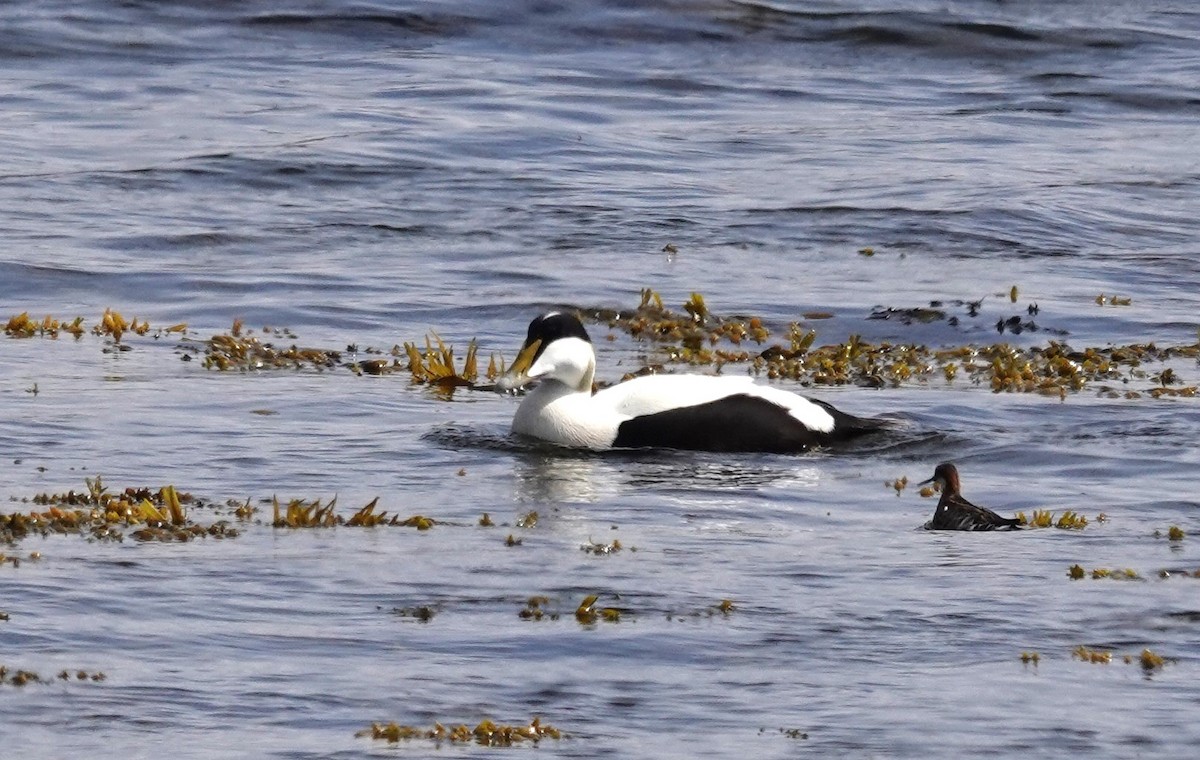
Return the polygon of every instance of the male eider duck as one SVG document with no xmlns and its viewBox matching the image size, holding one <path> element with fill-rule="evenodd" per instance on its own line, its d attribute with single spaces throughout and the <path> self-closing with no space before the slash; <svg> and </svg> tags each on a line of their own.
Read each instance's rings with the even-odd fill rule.
<svg viewBox="0 0 1200 760">
<path fill-rule="evenodd" d="M 514 415 L 513 432 L 567 447 L 597 450 L 652 447 L 710 451 L 796 452 L 853 438 L 883 428 L 883 421 L 860 418 L 839 411 L 830 405 L 773 387 L 756 384 L 749 376 L 653 375 L 631 379 L 593 393 L 596 361 L 592 342 L 579 319 L 565 312 L 549 312 L 531 321 L 527 337 L 510 371 L 497 382 L 498 391 L 512 391 L 537 379 L 539 385 L 527 394 Z"/>
<path fill-rule="evenodd" d="M 928 530 L 984 531 L 1010 529 L 1019 529 L 1019 518 L 1004 518 L 991 510 L 971 503 L 962 496 L 958 472 L 954 464 L 947 462 L 937 465 L 933 476 L 920 484 L 937 483 L 942 491 L 933 518 L 923 527 Z"/>
</svg>

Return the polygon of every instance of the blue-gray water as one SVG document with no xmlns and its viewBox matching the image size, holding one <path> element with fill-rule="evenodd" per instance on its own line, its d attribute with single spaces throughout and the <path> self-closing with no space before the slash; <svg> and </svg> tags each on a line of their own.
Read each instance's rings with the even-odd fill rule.
<svg viewBox="0 0 1200 760">
<path fill-rule="evenodd" d="M 397 528 L 286 531 L 251 522 L 238 538 L 177 544 L 90 543 L 78 537 L 28 538 L 3 552 L 41 560 L 0 565 L 0 664 L 52 676 L 63 669 L 105 672 L 105 681 L 0 686 L 0 737 L 5 757 L 337 757 L 433 753 L 423 741 L 392 747 L 354 735 L 371 722 L 520 722 L 536 714 L 570 734 L 537 750 L 563 756 L 1191 757 L 1198 742 L 1200 579 L 1156 576 L 1159 569 L 1200 568 L 1195 400 L 1101 397 L 1096 384 L 1068 397 L 998 394 L 968 381 L 809 391 L 855 414 L 895 414 L 901 430 L 888 445 L 794 457 L 665 453 L 596 458 L 547 454 L 505 437 L 516 400 L 474 391 L 443 400 L 399 374 L 361 378 L 346 370 L 223 374 L 180 359 L 171 338 L 130 337 L 123 353 L 92 337 L 0 341 L 0 498 L 65 491 L 100 473 L 114 488 L 173 485 L 208 501 L 338 497 L 344 514 L 379 496 L 381 509 L 445 521 L 428 532 Z M 549 305 L 629 309 L 648 286 L 676 307 L 697 290 L 716 313 L 760 314 L 777 337 L 806 311 L 825 311 L 817 342 L 917 340 L 936 345 L 996 342 L 995 322 L 1038 303 L 1041 331 L 1010 338 L 1023 345 L 1194 344 L 1200 303 L 1200 14 L 1187 2 L 826 2 L 106 3 L 9 2 L 0 15 L 0 313 L 98 320 L 107 306 L 160 327 L 183 321 L 201 338 L 231 325 L 289 327 L 303 345 L 388 347 L 435 331 L 450 343 L 512 354 L 532 316 Z M 1094 520 L 1085 530 L 983 535 L 923 533 L 933 502 L 883 487 L 895 477 L 923 480 L 942 459 L 958 461 L 968 497 L 1001 510 L 1079 510 Z M 979 318 L 914 326 L 867 318 L 874 308 L 983 299 Z M 604 380 L 642 365 L 646 348 L 594 326 Z M 626 610 L 620 622 L 581 626 L 570 613 L 588 593 Z M 1069 580 L 1073 565 L 1137 569 L 1144 581 Z M 524 621 L 517 614 L 531 595 L 549 596 L 560 620 Z M 1169 658 L 1153 675 L 1120 660 L 1146 647 Z M 1116 653 L 1108 666 L 1071 658 L 1079 644 Z M 595 557 L 579 546 L 618 538 L 627 550 Z M 424 604 L 438 611 L 428 623 L 392 612 Z M 1184 385 L 1200 382 L 1194 360 L 1175 364 Z M 1174 524 L 1188 532 L 1182 543 L 1154 536 Z M 1098 306 L 1099 294 L 1133 299 L 1129 306 Z M 532 509 L 541 516 L 533 529 L 513 525 Z M 445 757 L 483 751 L 442 746 Z M 476 526 L 485 510 L 502 526 Z"/>
</svg>

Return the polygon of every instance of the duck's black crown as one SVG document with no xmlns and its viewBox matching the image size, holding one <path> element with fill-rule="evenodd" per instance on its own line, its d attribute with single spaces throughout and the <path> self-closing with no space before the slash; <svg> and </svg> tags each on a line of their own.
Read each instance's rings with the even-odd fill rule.
<svg viewBox="0 0 1200 760">
<path fill-rule="evenodd" d="M 540 339 L 541 343 L 537 355 L 541 354 L 547 346 L 556 340 L 563 338 L 579 338 L 590 344 L 591 340 L 581 321 L 574 314 L 552 311 L 534 318 L 529 325 L 525 345 L 527 346 Z"/>
</svg>

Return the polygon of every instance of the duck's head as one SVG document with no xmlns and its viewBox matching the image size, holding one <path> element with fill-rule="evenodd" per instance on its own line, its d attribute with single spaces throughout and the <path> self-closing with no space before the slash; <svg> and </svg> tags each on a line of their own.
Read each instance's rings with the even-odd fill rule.
<svg viewBox="0 0 1200 760">
<path fill-rule="evenodd" d="M 957 494 L 961 492 L 959 475 L 955 465 L 949 462 L 943 462 L 936 467 L 932 477 L 918 484 L 923 485 L 935 482 L 943 493 Z"/>
<path fill-rule="evenodd" d="M 591 393 L 595 371 L 595 353 L 587 332 L 578 318 L 568 313 L 552 311 L 531 320 L 525 341 L 511 367 L 496 383 L 497 390 L 509 393 L 537 379 L 559 382 L 577 391 Z"/>
</svg>

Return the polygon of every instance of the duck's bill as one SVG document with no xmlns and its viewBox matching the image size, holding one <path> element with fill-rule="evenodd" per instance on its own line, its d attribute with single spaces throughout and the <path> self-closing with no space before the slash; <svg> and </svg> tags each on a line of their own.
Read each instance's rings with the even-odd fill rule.
<svg viewBox="0 0 1200 760">
<path fill-rule="evenodd" d="M 513 392 L 525 386 L 533 380 L 528 374 L 541 345 L 541 339 L 526 344 L 522 347 L 512 365 L 497 379 L 495 387 L 498 392 L 506 393 Z"/>
</svg>

